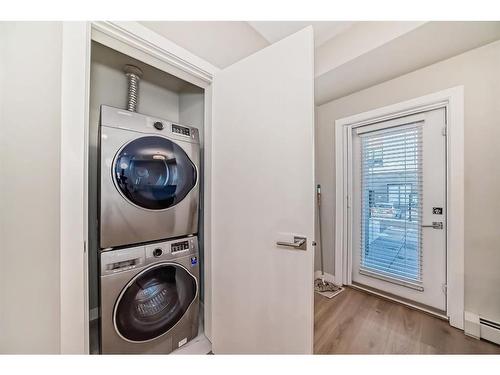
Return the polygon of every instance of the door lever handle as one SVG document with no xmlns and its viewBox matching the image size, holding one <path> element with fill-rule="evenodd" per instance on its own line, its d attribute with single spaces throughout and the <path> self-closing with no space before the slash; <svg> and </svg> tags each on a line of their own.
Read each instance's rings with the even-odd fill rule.
<svg viewBox="0 0 500 375">
<path fill-rule="evenodd" d="M 281 246 L 290 247 L 299 250 L 306 250 L 307 248 L 307 238 L 303 237 L 294 236 L 294 242 L 290 242 L 278 241 L 275 243 L 279 246 Z"/>
<path fill-rule="evenodd" d="M 442 231 L 443 227 L 443 222 L 432 222 L 432 224 L 428 225 L 422 225 L 423 228 L 427 227 L 430 228 L 437 229 L 441 229 Z"/>
</svg>

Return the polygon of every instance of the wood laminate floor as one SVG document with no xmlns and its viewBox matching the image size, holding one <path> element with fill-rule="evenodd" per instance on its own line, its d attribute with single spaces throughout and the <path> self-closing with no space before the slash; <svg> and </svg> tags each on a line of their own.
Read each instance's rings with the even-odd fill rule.
<svg viewBox="0 0 500 375">
<path fill-rule="evenodd" d="M 351 288 L 347 289 L 331 300 L 315 293 L 315 317 L 314 350 L 315 354 L 482 354 L 500 354 L 500 346 L 482 340 L 478 340 L 465 336 L 463 332 L 450 326 L 448 322 L 397 303 L 366 293 Z"/>
</svg>

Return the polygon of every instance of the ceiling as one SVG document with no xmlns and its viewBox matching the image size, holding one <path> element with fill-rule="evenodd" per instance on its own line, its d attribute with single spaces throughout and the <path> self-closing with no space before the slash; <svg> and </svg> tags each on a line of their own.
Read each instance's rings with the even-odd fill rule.
<svg viewBox="0 0 500 375">
<path fill-rule="evenodd" d="M 436 63 L 500 39 L 500 21 L 466 21 L 446 22 L 434 21 L 425 23 L 393 39 L 364 50 L 362 54 L 355 56 L 315 77 L 315 103 L 319 105 L 342 97 Z"/>
<path fill-rule="evenodd" d="M 315 48 L 317 48 L 333 37 L 345 31 L 356 22 L 350 21 L 248 21 L 248 24 L 252 27 L 270 43 L 273 43 L 306 27 L 312 24 L 314 31 Z"/>
<path fill-rule="evenodd" d="M 161 35 L 219 68 L 224 68 L 249 55 L 265 47 L 270 44 L 265 38 L 246 22 L 242 21 L 142 21 L 141 24 Z"/>
<path fill-rule="evenodd" d="M 269 45 L 310 25 L 314 28 L 315 47 L 317 48 L 329 40 L 347 30 L 357 22 L 345 21 L 219 21 L 144 21 L 140 23 L 216 66 L 220 68 L 224 68 L 249 55 Z"/>
<path fill-rule="evenodd" d="M 327 102 L 421 68 L 499 39 L 500 35 L 500 22 L 474 22 L 470 21 L 453 22 L 385 21 L 245 21 L 157 21 L 140 23 L 221 69 L 224 68 L 260 50 L 273 43 L 310 25 L 314 27 L 315 51 L 315 99 L 317 106 Z"/>
</svg>

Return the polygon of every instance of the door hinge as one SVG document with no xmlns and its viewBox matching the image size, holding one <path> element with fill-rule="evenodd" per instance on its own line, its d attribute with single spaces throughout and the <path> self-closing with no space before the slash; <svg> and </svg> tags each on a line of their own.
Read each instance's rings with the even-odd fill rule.
<svg viewBox="0 0 500 375">
<path fill-rule="evenodd" d="M 443 284 L 442 287 L 442 289 L 444 294 L 447 294 L 447 284 Z"/>
<path fill-rule="evenodd" d="M 445 125 L 442 129 L 442 135 L 445 136 L 447 135 L 447 129 Z"/>
<path fill-rule="evenodd" d="M 349 195 L 348 194 L 346 198 L 347 200 L 347 208 L 351 208 L 351 196 Z"/>
<path fill-rule="evenodd" d="M 87 249 L 86 240 L 85 242 L 84 240 L 83 249 L 85 255 L 87 251 Z"/>
</svg>

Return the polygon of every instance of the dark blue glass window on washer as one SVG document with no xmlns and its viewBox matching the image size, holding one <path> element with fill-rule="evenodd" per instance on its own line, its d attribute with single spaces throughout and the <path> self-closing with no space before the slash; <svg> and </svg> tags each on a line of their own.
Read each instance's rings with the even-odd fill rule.
<svg viewBox="0 0 500 375">
<path fill-rule="evenodd" d="M 156 136 L 146 136 L 132 141 L 123 148 L 116 158 L 113 171 L 117 187 L 130 201 L 138 206 L 148 209 L 157 210 L 165 209 L 174 206 L 182 200 L 196 184 L 196 168 L 182 148 L 173 142 L 165 138 Z"/>
<path fill-rule="evenodd" d="M 195 278 L 183 268 L 172 264 L 166 264 L 152 269 L 139 276 L 124 292 L 116 307 L 115 320 L 116 326 L 120 334 L 127 339 L 133 341 L 145 341 L 153 339 L 165 333 L 173 327 L 184 315 L 195 298 L 197 288 Z"/>
</svg>

